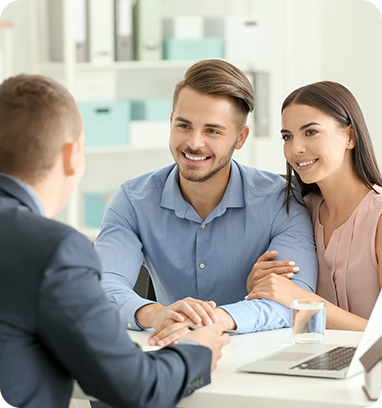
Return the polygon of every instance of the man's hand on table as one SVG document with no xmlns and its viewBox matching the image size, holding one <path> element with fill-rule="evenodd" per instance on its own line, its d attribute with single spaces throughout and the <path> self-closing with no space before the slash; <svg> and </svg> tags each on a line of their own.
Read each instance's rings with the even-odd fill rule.
<svg viewBox="0 0 382 408">
<path fill-rule="evenodd" d="M 176 322 L 183 322 L 185 318 L 189 318 L 196 325 L 200 324 L 207 325 L 217 321 L 217 318 L 214 311 L 216 303 L 212 301 L 203 301 L 189 297 L 178 301 L 168 306 L 164 306 L 159 304 L 149 304 L 144 306 L 137 310 L 135 317 L 141 326 L 157 328 L 164 320 L 170 319 Z"/>
<path fill-rule="evenodd" d="M 150 345 L 157 345 L 163 347 L 176 342 L 190 331 L 188 327 L 197 326 L 189 319 L 185 319 L 184 321 L 180 323 L 171 321 L 172 320 L 168 319 L 161 324 L 151 335 L 148 340 Z M 230 315 L 222 309 L 216 307 L 215 312 L 219 322 L 224 325 L 224 330 L 232 329 L 236 329 L 236 325 L 234 321 Z M 196 325 L 202 327 L 204 325 L 200 324 Z M 210 322 L 207 326 L 211 326 Z"/>
<path fill-rule="evenodd" d="M 228 319 L 225 319 L 211 325 L 201 327 L 200 329 L 192 331 L 188 330 L 188 333 L 184 336 L 179 339 L 182 340 L 188 340 L 186 339 L 197 341 L 201 345 L 210 349 L 212 353 L 211 364 L 211 372 L 216 368 L 217 362 L 222 356 L 222 348 L 230 342 L 230 336 L 227 334 L 223 334 L 223 330 L 228 330 L 230 325 Z"/>
<path fill-rule="evenodd" d="M 219 320 L 225 321 L 226 329 L 235 329 L 236 325 L 230 315 L 222 309 L 218 308 L 215 309 L 216 305 L 214 301 L 203 301 L 191 298 L 187 298 L 166 306 L 155 304 L 149 304 L 137 310 L 136 315 L 136 319 L 143 327 L 153 327 L 155 330 L 149 338 L 149 344 L 162 347 L 177 341 L 188 332 L 190 326 L 207 326 L 211 325 Z"/>
</svg>

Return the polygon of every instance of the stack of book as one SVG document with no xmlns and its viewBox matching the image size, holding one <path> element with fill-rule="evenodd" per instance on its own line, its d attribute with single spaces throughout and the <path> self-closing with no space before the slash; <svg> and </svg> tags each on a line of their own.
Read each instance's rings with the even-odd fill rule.
<svg viewBox="0 0 382 408">
<path fill-rule="evenodd" d="M 116 61 L 142 60 L 142 61 L 168 59 L 175 60 L 197 60 L 209 58 L 225 58 L 230 60 L 251 59 L 270 55 L 272 47 L 270 40 L 271 36 L 270 23 L 253 15 L 233 15 L 220 18 L 204 18 L 200 16 L 181 15 L 162 20 L 161 11 L 161 0 L 73 0 L 70 19 L 76 47 L 76 62 L 89 62 L 96 65 L 106 65 Z M 48 0 L 48 6 L 50 41 L 50 60 L 56 62 L 63 62 L 63 18 L 64 0 Z"/>
<path fill-rule="evenodd" d="M 160 0 L 76 0 L 73 4 L 71 20 L 76 48 L 76 62 L 90 62 L 96 65 L 106 65 L 115 61 L 144 60 L 162 60 L 162 22 L 160 12 Z M 49 0 L 48 6 L 50 41 L 50 60 L 54 62 L 63 62 L 63 4 L 63 0 Z"/>
</svg>

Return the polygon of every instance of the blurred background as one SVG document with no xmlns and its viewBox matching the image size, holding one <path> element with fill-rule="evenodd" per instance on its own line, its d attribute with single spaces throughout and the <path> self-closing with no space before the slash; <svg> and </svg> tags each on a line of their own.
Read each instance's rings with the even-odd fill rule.
<svg viewBox="0 0 382 408">
<path fill-rule="evenodd" d="M 80 106 L 85 125 L 87 167 L 84 177 L 71 200 L 58 217 L 93 238 L 97 235 L 103 213 L 113 194 L 125 180 L 174 162 L 168 148 L 169 118 L 173 90 L 191 64 L 205 58 L 225 59 L 242 69 L 253 83 L 256 94 L 256 107 L 248 122 L 251 130 L 250 137 L 243 149 L 235 153 L 234 158 L 245 164 L 278 173 L 285 173 L 285 160 L 282 152 L 280 108 L 285 97 L 297 87 L 320 80 L 338 81 L 350 89 L 358 100 L 364 112 L 380 165 L 382 158 L 382 137 L 380 127 L 382 84 L 382 21 L 380 11 L 367 0 L 32 0 L 17 0 L 7 6 L 0 18 L 0 80 L 19 73 L 37 73 L 50 76 L 61 82 L 72 92 Z"/>
</svg>

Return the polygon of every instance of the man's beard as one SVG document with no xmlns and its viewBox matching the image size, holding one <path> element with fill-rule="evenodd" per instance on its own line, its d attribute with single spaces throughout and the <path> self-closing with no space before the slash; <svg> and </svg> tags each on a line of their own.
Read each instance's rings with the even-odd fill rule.
<svg viewBox="0 0 382 408">
<path fill-rule="evenodd" d="M 237 139 L 232 146 L 227 154 L 220 159 L 218 164 L 216 168 L 212 169 L 210 173 L 206 174 L 207 175 L 200 176 L 192 170 L 184 170 L 178 165 L 179 171 L 183 178 L 189 181 L 202 183 L 210 179 L 227 165 L 230 161 L 234 152 L 237 141 Z M 188 150 L 183 152 L 190 154 L 203 156 L 204 154 L 199 151 L 193 151 L 190 149 L 186 149 Z M 197 168 L 195 165 L 195 171 Z M 192 166 L 191 164 L 187 166 Z"/>
</svg>

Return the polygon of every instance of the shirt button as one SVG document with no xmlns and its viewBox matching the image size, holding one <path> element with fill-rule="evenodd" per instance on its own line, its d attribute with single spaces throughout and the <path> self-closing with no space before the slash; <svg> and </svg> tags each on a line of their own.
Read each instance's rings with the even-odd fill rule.
<svg viewBox="0 0 382 408">
<path fill-rule="evenodd" d="M 203 263 L 202 263 L 199 265 L 201 269 L 204 269 L 205 268 L 205 264 Z"/>
<path fill-rule="evenodd" d="M 200 227 L 203 229 L 207 226 L 204 224 Z"/>
<path fill-rule="evenodd" d="M 127 324 L 128 328 L 131 328 L 131 324 L 129 323 Z"/>
</svg>

